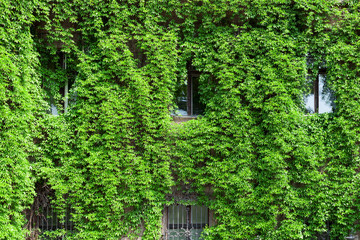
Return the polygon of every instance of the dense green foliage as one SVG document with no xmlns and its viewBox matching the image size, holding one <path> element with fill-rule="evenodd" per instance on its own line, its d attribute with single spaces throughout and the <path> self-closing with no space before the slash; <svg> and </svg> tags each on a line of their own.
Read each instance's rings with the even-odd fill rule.
<svg viewBox="0 0 360 240">
<path fill-rule="evenodd" d="M 30 26 L 35 17 L 31 14 L 34 10 L 34 4 L 30 2 L 15 2 L 6 0 L 0 2 L 0 10 L 1 14 L 0 23 L 0 132 L 0 165 L 1 169 L 0 174 L 0 239 L 24 239 L 24 230 L 23 228 L 25 221 L 24 209 L 30 205 L 35 194 L 33 186 L 34 183 L 31 177 L 31 167 L 29 162 L 37 151 L 34 141 L 37 137 L 36 131 L 39 117 L 46 104 L 42 99 L 39 77 L 36 71 L 37 63 L 37 54 L 33 46 L 33 40 L 29 32 Z"/>
<path fill-rule="evenodd" d="M 40 199 L 48 199 L 60 215 L 70 211 L 76 230 L 67 234 L 67 239 L 118 239 L 125 238 L 160 239 L 162 210 L 177 200 L 170 197 L 173 191 L 197 195 L 197 204 L 207 205 L 215 213 L 216 225 L 203 231 L 206 239 L 314 239 L 331 229 L 331 239 L 342 238 L 358 228 L 360 214 L 359 145 L 360 100 L 359 49 L 360 4 L 356 1 L 318 0 L 230 0 L 158 1 L 48 0 L 18 1 L 2 0 L 0 4 L 0 165 L 2 169 L 0 173 L 0 239 L 24 239 L 26 234 L 36 239 L 38 233 L 35 216 L 41 216 Z M 170 115 L 173 109 L 175 87 L 185 81 L 190 63 L 200 73 L 200 93 L 206 108 L 203 117 L 181 124 L 173 124 Z M 308 79 L 315 76 L 325 64 L 328 88 L 334 94 L 336 108 L 333 113 L 306 115 L 303 100 Z M 65 84 L 70 87 L 69 108 L 63 110 Z M 58 116 L 49 115 L 50 104 L 57 107 Z M 51 235 L 63 235 L 65 230 L 58 230 Z M 23 210 L 33 204 L 27 215 Z M 313 62 L 307 64 L 310 55 Z"/>
</svg>

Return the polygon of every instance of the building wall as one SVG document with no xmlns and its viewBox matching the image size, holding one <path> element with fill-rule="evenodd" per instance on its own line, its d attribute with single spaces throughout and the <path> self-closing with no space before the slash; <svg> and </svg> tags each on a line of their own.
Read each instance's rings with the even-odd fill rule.
<svg viewBox="0 0 360 240">
<path fill-rule="evenodd" d="M 208 239 L 315 239 L 323 236 L 342 239 L 358 228 L 359 205 L 358 156 L 360 104 L 359 99 L 358 45 L 359 5 L 353 1 L 147 1 L 126 1 L 107 3 L 96 1 L 68 1 L 61 4 L 41 0 L 34 8 L 34 14 L 26 24 L 32 28 L 25 30 L 34 41 L 34 51 L 38 53 L 39 64 L 34 67 L 43 85 L 27 90 L 50 104 L 53 98 L 60 115 L 52 116 L 43 109 L 33 110 L 35 118 L 24 133 L 34 132 L 34 146 L 29 151 L 29 158 L 34 184 L 52 188 L 51 204 L 60 210 L 71 208 L 76 231 L 66 233 L 69 239 L 156 239 L 161 238 L 164 207 L 177 203 L 177 196 L 191 194 L 197 197 L 180 203 L 188 205 L 204 205 L 210 208 L 210 228 L 204 231 Z M 191 70 L 198 74 L 200 102 L 204 105 L 203 115 L 195 117 L 172 116 L 176 107 L 176 89 L 191 82 Z M 319 73 L 326 67 L 327 91 L 333 94 L 335 106 L 329 114 L 307 114 L 304 101 Z M 19 82 L 32 82 L 20 71 L 12 74 L 7 71 L 3 83 L 19 75 Z M 64 110 L 66 82 L 69 87 L 69 98 L 77 99 Z M 60 55 L 67 56 L 67 68 L 61 66 Z M 18 40 L 12 39 L 16 52 Z M 40 211 L 33 208 L 32 213 L 41 215 Z M 20 87 L 12 92 L 22 91 Z"/>
</svg>

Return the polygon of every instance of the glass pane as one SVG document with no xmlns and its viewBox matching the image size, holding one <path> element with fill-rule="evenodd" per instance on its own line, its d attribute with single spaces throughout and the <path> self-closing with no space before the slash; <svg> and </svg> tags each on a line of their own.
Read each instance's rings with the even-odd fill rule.
<svg viewBox="0 0 360 240">
<path fill-rule="evenodd" d="M 201 239 L 200 237 L 204 227 L 208 224 L 208 208 L 203 206 L 192 206 L 191 209 L 191 226 L 192 226 L 191 230 L 191 234 L 192 238 L 190 239 L 196 240 Z"/>
<path fill-rule="evenodd" d="M 187 114 L 187 80 L 186 80 L 182 82 L 176 87 L 175 94 L 175 102 L 178 108 L 178 109 L 175 110 L 175 114 L 177 115 L 181 115 L 186 116 Z"/>
<path fill-rule="evenodd" d="M 174 206 L 170 206 L 168 212 L 169 210 L 169 214 L 168 223 L 171 224 L 185 224 L 186 222 L 186 207 L 182 205 L 172 205 Z"/>
<path fill-rule="evenodd" d="M 191 109 L 189 109 L 189 114 L 192 113 L 192 115 L 199 115 L 204 113 L 205 105 L 200 102 L 199 85 L 199 77 L 197 76 L 188 76 L 190 77 L 190 81 L 185 81 L 178 83 L 178 84 L 175 90 L 175 102 L 178 108 L 178 109 L 174 110 L 176 115 L 181 115 L 185 116 L 188 115 L 188 101 L 190 100 L 189 104 Z M 191 85 L 189 89 L 188 87 L 189 83 Z"/>
<path fill-rule="evenodd" d="M 326 87 L 326 75 L 324 74 L 319 74 L 319 113 L 327 113 L 332 112 L 332 98 L 330 90 Z"/>
<path fill-rule="evenodd" d="M 191 222 L 194 224 L 207 224 L 208 222 L 208 208 L 203 206 L 191 206 Z"/>
<path fill-rule="evenodd" d="M 186 240 L 187 218 L 186 206 L 180 205 L 173 205 L 168 208 L 168 239 L 175 240 Z"/>
<path fill-rule="evenodd" d="M 57 107 L 53 104 L 51 104 L 51 114 L 54 115 L 58 115 Z"/>
<path fill-rule="evenodd" d="M 309 113 L 315 113 L 315 102 L 318 94 L 318 113 L 327 113 L 332 112 L 332 111 L 334 104 L 333 100 L 334 98 L 332 93 L 330 89 L 327 87 L 326 82 L 326 75 L 324 74 L 319 74 L 318 79 L 318 87 L 314 85 L 317 81 L 311 82 L 309 82 L 309 84 L 310 94 L 304 97 L 306 111 Z M 314 90 L 318 88 L 318 91 Z"/>
<path fill-rule="evenodd" d="M 307 112 L 309 113 L 313 113 L 315 112 L 314 105 L 315 96 L 314 92 L 314 88 L 312 86 L 311 91 L 311 93 L 307 96 L 305 98 L 305 107 Z"/>
<path fill-rule="evenodd" d="M 199 77 L 192 77 L 192 94 L 193 102 L 192 100 L 193 108 L 193 114 L 196 115 L 200 115 L 204 113 L 205 105 L 200 102 L 199 85 Z"/>
</svg>

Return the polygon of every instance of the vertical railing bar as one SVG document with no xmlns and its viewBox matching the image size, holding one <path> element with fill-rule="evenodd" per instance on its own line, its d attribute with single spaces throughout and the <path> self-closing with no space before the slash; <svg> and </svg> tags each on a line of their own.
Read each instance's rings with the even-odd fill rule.
<svg viewBox="0 0 360 240">
<path fill-rule="evenodd" d="M 39 229 L 41 225 L 41 229 L 42 233 L 45 229 L 44 228 L 43 219 L 44 213 L 44 209 L 42 205 L 41 208 L 41 214 L 39 214 L 38 218 L 39 216 Z"/>
<path fill-rule="evenodd" d="M 69 229 L 71 233 L 73 230 L 73 223 L 74 222 L 70 221 L 70 228 Z M 69 213 L 69 217 L 71 221 L 71 217 L 72 215 L 71 214 L 72 212 L 70 207 Z"/>
<path fill-rule="evenodd" d="M 197 229 L 198 222 L 199 216 L 199 208 L 197 205 L 195 209 L 194 208 L 195 212 L 195 217 L 194 222 L 195 220 L 194 229 L 194 230 Z M 196 240 L 198 236 L 198 235 L 197 231 L 194 231 L 196 235 Z"/>
<path fill-rule="evenodd" d="M 185 227 L 186 223 L 186 215 L 184 215 L 184 211 L 186 214 L 186 206 L 182 205 L 181 206 L 182 217 L 181 226 L 181 230 L 179 230 L 179 237 L 181 240 L 180 236 L 184 235 L 185 237 L 186 235 Z"/>
<path fill-rule="evenodd" d="M 197 215 L 196 206 L 191 206 L 191 228 L 192 230 L 194 227 L 194 223 L 196 220 Z"/>
<path fill-rule="evenodd" d="M 175 222 L 179 223 L 179 219 L 180 211 L 179 207 L 181 206 L 178 206 L 177 217 L 177 221 Z M 178 230 L 178 226 L 177 224 L 177 228 Z"/>
<path fill-rule="evenodd" d="M 69 216 L 68 214 L 69 220 L 69 231 L 71 231 L 71 226 L 72 222 L 71 219 L 72 221 L 71 216 L 71 209 L 69 206 Z"/>
<path fill-rule="evenodd" d="M 65 230 L 68 230 L 68 222 L 69 224 L 68 219 L 69 221 L 68 216 L 68 210 L 66 207 L 65 216 Z"/>
<path fill-rule="evenodd" d="M 177 228 L 176 228 L 178 232 L 180 232 L 179 228 L 180 230 L 179 223 L 180 215 L 179 217 L 180 213 L 180 211 L 182 210 L 178 209 L 182 207 L 180 206 L 182 205 L 178 206 L 177 217 L 177 224 L 178 222 Z M 180 237 L 179 235 L 178 238 Z"/>
<path fill-rule="evenodd" d="M 169 211 L 170 211 L 169 207 L 167 207 L 165 208 L 166 212 L 167 213 L 165 213 L 167 217 L 166 218 L 166 224 L 167 228 L 165 232 L 165 240 L 169 240 L 169 232 L 170 234 L 169 223 L 170 219 L 169 218 Z"/>
<path fill-rule="evenodd" d="M 37 216 L 37 225 L 40 230 L 41 223 L 40 222 L 40 212 Z M 39 210 L 40 210 L 40 209 L 39 208 Z M 36 225 L 35 224 L 35 226 L 36 226 Z"/>
<path fill-rule="evenodd" d="M 177 225 L 175 229 L 175 224 L 174 226 L 173 224 L 173 230 L 174 228 L 176 232 L 177 233 L 176 238 L 179 240 L 180 236 L 179 235 L 180 230 L 179 232 L 178 227 Z M 177 205 L 176 207 L 176 211 L 174 212 L 177 212 L 177 216 L 179 217 L 179 211 L 181 211 L 180 208 L 181 210 L 181 205 Z M 176 221 L 175 217 L 176 218 L 174 214 L 174 222 L 176 222 Z"/>
<path fill-rule="evenodd" d="M 211 209 L 207 208 L 207 214 L 208 212 L 207 219 L 208 220 L 206 220 L 208 225 L 210 226 L 210 210 Z"/>
<path fill-rule="evenodd" d="M 194 220 L 196 220 L 196 206 L 190 206 L 190 235 L 192 240 L 191 231 L 193 230 L 194 226 Z"/>
<path fill-rule="evenodd" d="M 61 229 L 66 229 L 66 207 L 65 210 L 65 216 L 64 214 L 63 216 L 62 221 L 62 225 Z M 63 239 L 63 235 L 61 235 L 61 239 Z M 63 215 L 64 213 L 64 212 L 63 210 Z"/>
<path fill-rule="evenodd" d="M 40 211 L 39 214 L 37 216 L 37 223 L 40 230 L 42 223 L 41 225 L 40 218 L 41 220 L 40 216 L 40 212 L 43 212 L 39 210 L 41 209 L 38 210 Z"/>
<path fill-rule="evenodd" d="M 191 210 L 191 206 L 188 206 L 187 212 L 188 220 L 188 225 L 187 230 L 190 231 L 191 231 L 192 219 L 191 220 L 192 215 Z M 191 239 L 189 235 L 187 238 L 187 240 L 190 240 Z"/>
<path fill-rule="evenodd" d="M 54 222 L 53 224 L 54 218 L 54 213 L 53 208 L 50 209 L 51 213 L 51 222 L 50 229 L 53 230 Z"/>
<path fill-rule="evenodd" d="M 203 211 L 203 206 L 201 206 L 201 211 L 200 224 L 200 228 L 202 228 L 202 223 L 206 222 L 204 220 L 203 222 L 204 215 L 203 217 L 203 213 L 202 209 Z"/>
<path fill-rule="evenodd" d="M 196 236 L 197 239 L 197 234 L 196 229 L 197 225 L 198 221 L 197 223 L 198 219 L 198 207 L 196 206 L 197 207 L 194 206 L 195 213 L 194 216 L 195 214 L 195 219 L 193 219 L 195 224 L 193 224 L 194 232 Z"/>
<path fill-rule="evenodd" d="M 195 114 L 194 113 L 193 96 L 193 83 L 194 81 L 192 76 L 191 78 L 191 115 Z"/>
<path fill-rule="evenodd" d="M 54 209 L 52 209 L 52 213 L 53 217 L 52 222 L 52 230 L 56 230 L 56 211 L 55 213 Z"/>
<path fill-rule="evenodd" d="M 68 109 L 69 97 L 68 99 L 69 91 L 69 82 L 67 77 L 65 81 L 64 92 L 64 112 L 66 113 Z M 67 67 L 67 58 L 65 53 L 64 55 L 64 68 L 66 71 Z"/>
<path fill-rule="evenodd" d="M 54 230 L 55 230 L 59 229 L 57 227 L 57 213 L 54 209 L 53 211 L 53 215 L 54 217 L 53 222 L 53 226 Z"/>
<path fill-rule="evenodd" d="M 184 227 L 184 212 L 182 209 L 182 218 L 181 225 L 183 229 Z"/>
<path fill-rule="evenodd" d="M 49 206 L 48 209 L 49 212 L 47 217 L 48 221 L 48 225 L 49 223 L 48 228 L 48 230 L 51 231 L 52 225 L 51 226 L 52 222 L 51 223 L 52 219 L 52 210 Z"/>
<path fill-rule="evenodd" d="M 67 211 L 65 206 L 62 210 L 63 217 L 62 217 L 61 221 L 62 223 L 61 228 L 62 230 L 66 230 L 66 211 Z"/>
<path fill-rule="evenodd" d="M 42 229 L 44 232 L 46 230 L 45 225 L 45 220 L 44 222 L 45 216 L 45 210 L 43 205 L 42 207 L 42 217 L 40 218 Z"/>
<path fill-rule="evenodd" d="M 55 221 L 56 229 L 59 229 L 58 216 L 56 211 L 55 213 Z"/>
<path fill-rule="evenodd" d="M 46 222 L 46 227 L 47 225 L 46 229 L 49 230 L 49 226 L 48 215 L 48 210 L 49 210 L 47 205 L 46 210 L 46 218 L 45 216 Z"/>
<path fill-rule="evenodd" d="M 45 222 L 46 218 L 46 209 L 44 206 L 43 209 L 42 214 L 43 212 L 42 217 L 42 222 L 43 228 L 42 226 L 43 230 L 43 231 L 47 230 L 46 221 Z"/>
</svg>

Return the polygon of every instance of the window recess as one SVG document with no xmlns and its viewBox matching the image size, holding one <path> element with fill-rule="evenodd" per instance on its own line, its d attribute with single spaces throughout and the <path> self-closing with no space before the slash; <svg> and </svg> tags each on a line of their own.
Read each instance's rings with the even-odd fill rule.
<svg viewBox="0 0 360 240">
<path fill-rule="evenodd" d="M 136 60 L 137 66 L 139 68 L 143 67 L 147 65 L 147 57 L 143 49 L 141 49 L 139 42 L 135 39 L 130 39 L 127 44 L 129 48 L 129 49 L 133 55 L 135 62 Z"/>
<path fill-rule="evenodd" d="M 48 89 L 50 97 L 49 98 L 50 107 L 49 111 L 51 114 L 56 116 L 63 112 L 65 114 L 68 110 L 70 105 L 74 103 L 76 99 L 76 91 L 72 98 L 70 98 L 70 90 L 74 83 L 74 80 L 76 76 L 74 69 L 68 68 L 68 58 L 66 54 L 58 51 L 57 56 L 58 60 L 55 64 L 53 62 L 49 64 L 53 64 L 48 67 L 54 72 L 57 72 L 59 75 L 59 79 L 50 79 L 48 83 L 49 83 L 55 86 L 54 90 L 50 88 Z M 61 102 L 59 97 L 59 96 L 61 97 Z M 61 78 L 63 80 L 58 80 Z"/>
<path fill-rule="evenodd" d="M 204 228 L 209 225 L 209 209 L 204 206 L 199 206 L 191 205 L 193 206 L 176 205 L 172 205 L 165 209 L 166 220 L 165 239 L 168 240 L 201 240 L 201 234 Z"/>
<path fill-rule="evenodd" d="M 314 78 L 311 74 L 308 77 L 308 84 L 307 82 L 308 94 L 304 96 L 306 112 L 309 113 L 329 113 L 333 111 L 334 105 L 334 96 L 332 92 L 328 86 L 326 79 L 326 68 L 320 68 L 318 72 Z"/>
<path fill-rule="evenodd" d="M 178 84 L 175 94 L 175 102 L 178 108 L 175 112 L 175 115 L 188 116 L 195 116 L 200 115 L 204 113 L 205 106 L 200 100 L 199 88 L 199 84 L 200 72 L 196 71 L 193 67 L 189 67 L 188 70 L 187 79 L 184 81 Z"/>
<path fill-rule="evenodd" d="M 70 209 L 66 210 L 64 218 L 59 219 L 59 215 L 52 207 L 49 206 L 45 207 L 41 207 L 40 210 L 41 215 L 39 217 L 38 215 L 39 228 L 43 233 L 56 230 L 63 229 L 70 232 L 74 231 L 74 223 L 72 222 Z"/>
</svg>

